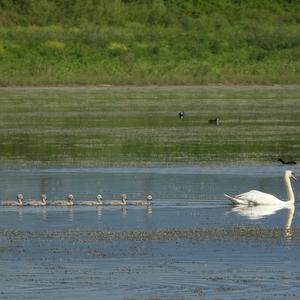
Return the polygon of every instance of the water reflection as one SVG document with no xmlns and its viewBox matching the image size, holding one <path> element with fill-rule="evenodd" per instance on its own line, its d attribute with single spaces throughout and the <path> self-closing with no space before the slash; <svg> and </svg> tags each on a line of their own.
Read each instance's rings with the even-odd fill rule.
<svg viewBox="0 0 300 300">
<path fill-rule="evenodd" d="M 288 240 L 292 238 L 292 229 L 291 227 L 295 210 L 295 206 L 293 205 L 287 209 L 287 213 L 285 225 L 284 227 L 285 231 L 285 236 Z"/>
<path fill-rule="evenodd" d="M 127 214 L 128 213 L 128 209 L 126 207 L 122 207 L 121 210 L 123 216 L 125 217 Z"/>
<path fill-rule="evenodd" d="M 40 207 L 42 215 L 42 219 L 45 220 L 47 220 L 47 207 L 45 206 L 41 206 L 43 207 Z"/>
<path fill-rule="evenodd" d="M 293 205 L 288 207 L 261 205 L 254 206 L 250 206 L 240 205 L 241 206 L 236 206 L 231 209 L 231 212 L 233 212 L 250 220 L 259 220 L 275 214 L 279 211 L 285 208 L 287 212 L 285 222 L 283 226 L 283 228 L 285 232 L 285 236 L 288 240 L 292 238 L 292 231 L 291 227 L 295 210 L 295 206 Z"/>
<path fill-rule="evenodd" d="M 148 217 L 151 217 L 152 216 L 153 208 L 152 210 L 152 205 L 147 205 L 147 213 Z"/>
<path fill-rule="evenodd" d="M 69 206 L 65 208 L 68 210 L 68 220 L 71 222 L 73 222 L 74 216 L 74 210 L 72 206 Z"/>
<path fill-rule="evenodd" d="M 98 223 L 102 223 L 102 208 L 99 204 L 97 207 L 96 205 L 96 211 L 98 219 Z"/>
<path fill-rule="evenodd" d="M 18 219 L 19 221 L 23 221 L 23 208 L 21 207 L 17 207 L 18 213 Z"/>
<path fill-rule="evenodd" d="M 244 205 L 241 205 L 239 206 L 235 206 L 230 210 L 235 213 L 236 213 L 241 216 L 248 218 L 250 220 L 259 220 L 271 215 L 275 214 L 277 211 L 282 209 L 284 207 L 267 205 L 248 206 Z"/>
</svg>

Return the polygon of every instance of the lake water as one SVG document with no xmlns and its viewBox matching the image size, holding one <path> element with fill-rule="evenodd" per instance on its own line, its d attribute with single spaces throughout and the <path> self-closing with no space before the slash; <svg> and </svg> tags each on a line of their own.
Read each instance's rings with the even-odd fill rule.
<svg viewBox="0 0 300 300">
<path fill-rule="evenodd" d="M 38 198 L 45 192 L 50 200 L 65 198 L 68 193 L 73 193 L 76 204 L 83 200 L 94 200 L 97 194 L 102 194 L 104 202 L 113 199 L 118 200 L 121 193 L 127 193 L 129 201 L 144 199 L 149 192 L 153 195 L 153 205 L 149 207 L 128 206 L 125 210 L 118 207 L 84 207 L 77 205 L 71 208 L 50 206 L 44 207 L 0 207 L 0 291 L 2 299 L 166 299 L 280 299 L 284 298 L 295 299 L 300 297 L 300 238 L 289 231 L 284 237 L 236 236 L 226 232 L 236 228 L 258 228 L 258 234 L 263 230 L 270 233 L 274 229 L 291 229 L 296 231 L 299 227 L 299 208 L 300 182 L 293 183 L 296 199 L 295 210 L 254 207 L 241 209 L 233 208 L 223 196 L 224 192 L 232 195 L 254 189 L 272 193 L 282 199 L 286 198 L 282 177 L 284 166 L 205 166 L 198 167 L 156 168 L 34 169 L 0 170 L 0 200 L 15 198 L 18 193 L 23 192 L 25 199 Z M 204 229 L 209 231 L 200 238 L 169 238 L 170 231 L 191 232 Z M 134 239 L 130 238 L 131 232 L 146 233 L 169 231 L 166 237 Z M 129 234 L 124 238 L 99 238 L 97 232 Z M 224 238 L 221 234 L 214 235 L 214 230 L 224 230 Z M 296 173 L 300 174 L 300 167 L 291 166 Z"/>
</svg>

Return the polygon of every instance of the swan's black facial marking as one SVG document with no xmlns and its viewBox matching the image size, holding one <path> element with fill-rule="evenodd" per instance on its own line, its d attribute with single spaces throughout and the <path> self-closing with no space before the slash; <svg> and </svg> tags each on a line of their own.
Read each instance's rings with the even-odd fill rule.
<svg viewBox="0 0 300 300">
<path fill-rule="evenodd" d="M 291 173 L 291 178 L 295 180 L 296 182 L 297 178 L 294 172 Z"/>
</svg>

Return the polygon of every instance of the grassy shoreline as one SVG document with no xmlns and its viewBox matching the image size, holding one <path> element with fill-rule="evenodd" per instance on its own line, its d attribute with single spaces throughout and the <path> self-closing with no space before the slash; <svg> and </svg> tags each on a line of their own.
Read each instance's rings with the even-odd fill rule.
<svg viewBox="0 0 300 300">
<path fill-rule="evenodd" d="M 38 167 L 65 166 L 76 167 L 161 166 L 219 164 L 250 164 L 276 162 L 278 157 L 291 160 L 299 160 L 300 141 L 296 138 L 300 133 L 300 86 L 214 86 L 195 86 L 137 87 L 131 86 L 106 87 L 12 88 L 1 88 L 0 99 L 1 110 L 0 115 L 0 161 L 2 167 Z M 209 125 L 208 120 L 216 117 L 220 117 L 220 126 Z M 178 113 L 181 109 L 187 113 L 183 122 L 178 117 Z"/>
</svg>

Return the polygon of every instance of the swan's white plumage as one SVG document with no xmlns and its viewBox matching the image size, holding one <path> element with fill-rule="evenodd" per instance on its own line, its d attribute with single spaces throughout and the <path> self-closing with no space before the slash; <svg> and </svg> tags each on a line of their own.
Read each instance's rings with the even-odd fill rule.
<svg viewBox="0 0 300 300">
<path fill-rule="evenodd" d="M 227 197 L 235 204 L 240 204 L 255 205 L 259 204 L 263 205 L 267 205 L 282 204 L 283 201 L 280 200 L 274 196 L 270 194 L 262 192 L 255 190 L 251 190 L 251 191 L 237 195 L 233 197 L 223 194 Z"/>
<path fill-rule="evenodd" d="M 287 193 L 288 198 L 287 201 L 283 201 L 270 194 L 254 190 L 234 196 L 233 197 L 226 194 L 224 194 L 227 198 L 231 200 L 232 204 L 237 205 L 272 205 L 285 206 L 290 205 L 294 203 L 294 195 L 291 184 L 290 179 L 291 177 L 295 180 L 297 180 L 293 172 L 288 170 L 284 172 L 284 181 Z"/>
</svg>

